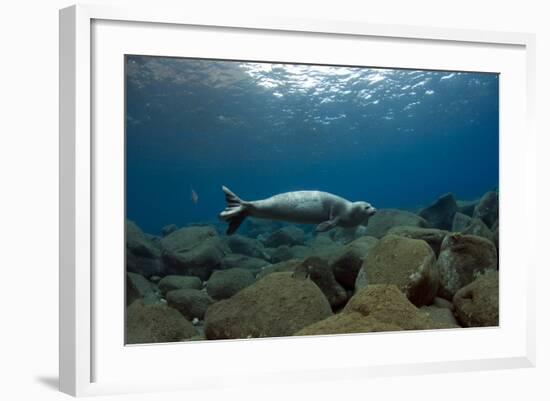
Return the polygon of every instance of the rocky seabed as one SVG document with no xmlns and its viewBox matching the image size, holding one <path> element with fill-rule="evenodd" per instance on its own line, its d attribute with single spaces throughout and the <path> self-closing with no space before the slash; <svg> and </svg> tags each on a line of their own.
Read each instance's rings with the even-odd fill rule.
<svg viewBox="0 0 550 401">
<path fill-rule="evenodd" d="M 130 344 L 204 340 L 378 332 L 384 331 L 442 329 L 494 326 L 499 325 L 498 220 L 498 192 L 490 191 L 477 201 L 460 201 L 452 194 L 445 194 L 428 206 L 419 210 L 381 209 L 365 225 L 353 230 L 337 228 L 322 234 L 313 233 L 312 227 L 250 219 L 232 236 L 222 235 L 224 227 L 217 223 L 196 224 L 180 228 L 172 224 L 163 228 L 160 236 L 147 235 L 132 221 L 126 222 L 126 342 Z"/>
</svg>

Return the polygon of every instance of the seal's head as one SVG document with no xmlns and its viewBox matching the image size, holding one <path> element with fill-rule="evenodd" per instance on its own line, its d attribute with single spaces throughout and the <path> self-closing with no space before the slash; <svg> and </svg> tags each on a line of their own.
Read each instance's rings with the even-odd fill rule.
<svg viewBox="0 0 550 401">
<path fill-rule="evenodd" d="M 352 209 L 353 219 L 362 223 L 366 223 L 370 217 L 376 213 L 376 209 L 370 203 L 361 201 L 357 201 L 352 203 Z"/>
</svg>

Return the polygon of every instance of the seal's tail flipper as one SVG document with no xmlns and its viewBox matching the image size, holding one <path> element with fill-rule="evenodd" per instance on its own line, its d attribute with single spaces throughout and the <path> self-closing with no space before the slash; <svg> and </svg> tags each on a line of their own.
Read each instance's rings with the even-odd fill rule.
<svg viewBox="0 0 550 401">
<path fill-rule="evenodd" d="M 225 234 L 229 235 L 233 234 L 248 215 L 247 207 L 248 203 L 242 200 L 225 186 L 222 186 L 222 189 L 225 195 L 227 206 L 219 215 L 220 219 L 227 221 L 229 225 Z"/>
</svg>

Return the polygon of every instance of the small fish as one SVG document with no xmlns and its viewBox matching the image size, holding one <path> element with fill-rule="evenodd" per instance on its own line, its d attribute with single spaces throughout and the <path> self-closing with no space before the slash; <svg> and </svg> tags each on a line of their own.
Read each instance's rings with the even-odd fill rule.
<svg viewBox="0 0 550 401">
<path fill-rule="evenodd" d="M 191 189 L 191 199 L 194 204 L 196 204 L 198 203 L 198 199 L 199 199 L 198 195 L 194 189 Z"/>
</svg>

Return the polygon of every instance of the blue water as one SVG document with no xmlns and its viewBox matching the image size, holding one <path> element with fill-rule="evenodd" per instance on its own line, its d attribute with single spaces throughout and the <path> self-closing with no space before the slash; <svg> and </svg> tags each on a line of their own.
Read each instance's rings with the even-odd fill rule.
<svg viewBox="0 0 550 401">
<path fill-rule="evenodd" d="M 225 206 L 221 186 L 225 185 L 246 201 L 292 190 L 315 189 L 331 192 L 352 200 L 365 200 L 380 208 L 410 208 L 426 205 L 445 192 L 452 192 L 460 199 L 474 199 L 498 185 L 498 74 L 259 63 L 136 56 L 126 58 L 126 198 L 127 216 L 147 232 L 157 234 L 164 225 L 173 223 L 181 226 L 190 223 L 217 220 L 217 215 Z M 191 200 L 191 188 L 199 197 L 197 204 Z"/>
</svg>

